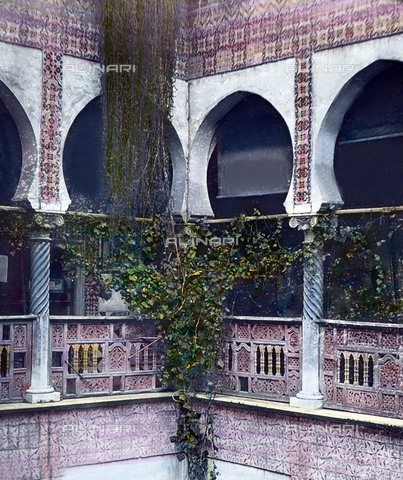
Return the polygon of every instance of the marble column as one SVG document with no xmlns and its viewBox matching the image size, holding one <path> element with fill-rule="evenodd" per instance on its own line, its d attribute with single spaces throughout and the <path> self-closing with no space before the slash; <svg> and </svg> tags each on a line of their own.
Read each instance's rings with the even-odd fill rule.
<svg viewBox="0 0 403 480">
<path fill-rule="evenodd" d="M 59 216 L 35 215 L 34 220 L 37 227 L 31 237 L 31 279 L 30 312 L 37 317 L 33 322 L 32 343 L 32 367 L 30 388 L 24 393 L 24 401 L 31 403 L 39 403 L 60 401 L 60 393 L 54 391 L 51 378 L 51 353 L 50 342 L 51 334 L 49 318 L 49 299 L 50 263 L 50 229 L 63 224 L 63 218 Z"/>
<path fill-rule="evenodd" d="M 304 231 L 305 242 L 308 253 L 304 260 L 302 333 L 302 367 L 301 371 L 302 379 L 302 386 L 301 391 L 297 393 L 296 397 L 289 399 L 292 406 L 308 409 L 317 409 L 323 407 L 323 396 L 320 391 L 320 329 L 319 322 L 323 317 L 323 249 L 320 241 L 315 238 L 314 227 L 317 221 L 316 217 L 291 220 L 290 225 L 298 228 Z"/>
</svg>

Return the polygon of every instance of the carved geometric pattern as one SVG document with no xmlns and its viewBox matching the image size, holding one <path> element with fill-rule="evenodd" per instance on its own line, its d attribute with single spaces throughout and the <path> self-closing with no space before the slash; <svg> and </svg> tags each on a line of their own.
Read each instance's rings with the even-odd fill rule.
<svg viewBox="0 0 403 480">
<path fill-rule="evenodd" d="M 63 334 L 64 328 L 63 330 L 63 325 L 53 325 L 52 327 L 51 346 L 54 348 L 58 348 L 63 347 L 64 344 L 63 339 Z"/>
<path fill-rule="evenodd" d="M 329 328 L 325 328 L 324 345 L 324 350 L 325 354 L 331 355 L 334 353 L 335 345 L 334 347 L 333 333 L 333 329 Z"/>
<path fill-rule="evenodd" d="M 362 426 L 348 420 L 344 422 L 307 419 L 301 417 L 268 412 L 256 411 L 252 412 L 244 408 L 222 406 L 214 410 L 214 432 L 217 438 L 218 459 L 230 462 L 241 462 L 245 465 L 278 473 L 278 478 L 289 478 L 293 480 L 373 480 L 378 479 L 401 480 L 401 432 L 386 430 L 376 427 Z M 354 454 L 361 461 L 348 462 Z M 253 476 L 244 475 L 246 479 Z M 271 454 L 266 454 L 269 449 Z"/>
<path fill-rule="evenodd" d="M 384 349 L 394 349 L 398 348 L 399 344 L 399 340 L 398 335 L 397 333 L 382 333 L 381 344 Z"/>
<path fill-rule="evenodd" d="M 348 330 L 348 345 L 360 345 L 373 346 L 378 345 L 379 339 L 380 334 L 376 331 L 364 330 Z"/>
<path fill-rule="evenodd" d="M 159 384 L 157 378 L 160 373 L 162 350 L 155 336 L 136 337 L 134 334 L 155 332 L 155 325 L 153 321 L 138 321 L 130 319 L 130 323 L 107 323 L 101 319 L 98 324 L 93 321 L 76 324 L 67 323 L 67 333 L 68 341 L 63 344 L 60 339 L 64 334 L 65 325 L 53 324 L 52 333 L 54 358 L 65 360 L 52 367 L 52 374 L 56 389 L 61 391 L 62 395 L 77 395 L 100 392 L 111 395 L 117 391 L 137 389 L 152 388 Z M 138 341 L 111 342 L 111 333 L 116 334 L 119 329 L 119 336 L 124 335 Z M 146 372 L 148 375 L 133 376 L 133 371 Z M 125 383 L 125 376 L 136 378 Z M 115 375 L 118 371 L 120 376 Z"/>
<path fill-rule="evenodd" d="M 296 357 L 288 357 L 288 367 L 290 370 L 293 369 L 299 369 L 300 367 L 300 359 Z"/>
<path fill-rule="evenodd" d="M 62 392 L 63 376 L 63 374 L 61 373 L 53 373 L 52 376 L 52 384 L 54 389 L 58 392 Z"/>
<path fill-rule="evenodd" d="M 13 397 L 14 399 L 22 397 L 23 393 L 29 386 L 27 383 L 27 379 L 25 374 L 19 375 L 15 374 L 13 378 Z"/>
<path fill-rule="evenodd" d="M 290 57 L 301 56 L 308 51 L 332 47 L 369 39 L 402 31 L 399 2 L 390 1 L 386 7 L 385 0 L 368 0 L 359 2 L 319 0 L 315 1 L 276 1 L 239 0 L 228 6 L 228 2 L 216 2 L 213 9 L 209 6 L 199 7 L 207 2 L 193 2 L 197 5 L 190 10 L 187 24 L 180 29 L 178 42 L 179 74 L 185 78 L 191 79 Z M 298 10 L 291 7 L 298 4 Z M 284 4 L 284 9 L 279 9 Z"/>
<path fill-rule="evenodd" d="M 380 375 L 381 381 L 381 387 L 392 388 L 397 388 L 399 384 L 400 372 L 400 365 L 392 360 L 387 360 L 381 367 L 381 371 Z"/>
<path fill-rule="evenodd" d="M 284 398 L 286 396 L 294 395 L 301 389 L 300 362 L 300 327 L 296 325 L 288 326 L 272 322 L 264 323 L 260 321 L 254 323 L 233 323 L 228 325 L 226 339 L 224 380 L 220 380 L 220 388 L 229 391 L 247 391 L 251 394 L 266 395 L 272 397 Z M 277 379 L 267 377 L 282 377 Z"/>
<path fill-rule="evenodd" d="M 237 353 L 237 358 L 238 362 L 237 365 L 237 370 L 241 372 L 249 372 L 250 366 L 250 352 L 247 351 L 245 347 L 242 346 Z"/>
<path fill-rule="evenodd" d="M 378 408 L 378 398 L 377 393 L 373 393 L 351 390 L 347 390 L 347 401 L 350 405 L 363 408 Z"/>
<path fill-rule="evenodd" d="M 249 338 L 249 328 L 247 324 L 238 324 L 237 327 L 237 332 L 238 338 Z"/>
<path fill-rule="evenodd" d="M 109 378 L 87 378 L 80 381 L 80 390 L 82 393 L 99 392 L 108 392 L 109 390 Z"/>
<path fill-rule="evenodd" d="M 331 376 L 325 375 L 324 378 L 325 387 L 325 391 L 326 399 L 331 401 L 333 399 L 334 385 L 334 381 L 333 376 Z"/>
<path fill-rule="evenodd" d="M 68 324 L 67 329 L 67 340 L 78 340 L 78 328 L 77 324 Z"/>
<path fill-rule="evenodd" d="M 324 371 L 327 372 L 333 372 L 334 368 L 334 360 L 332 359 L 325 359 L 324 362 Z"/>
<path fill-rule="evenodd" d="M 337 346 L 341 346 L 344 345 L 344 329 L 336 329 L 336 344 Z"/>
<path fill-rule="evenodd" d="M 257 379 L 253 379 L 252 384 L 252 391 L 255 393 L 271 393 L 277 395 L 282 396 L 286 395 L 286 383 L 282 380 Z"/>
<path fill-rule="evenodd" d="M 126 365 L 127 363 L 126 359 L 127 357 L 125 350 L 121 347 L 119 346 L 115 346 L 110 349 L 109 354 L 109 370 L 114 372 L 119 371 L 125 371 L 127 367 Z"/>
<path fill-rule="evenodd" d="M 387 327 L 383 328 L 372 329 L 364 328 L 357 328 L 325 327 L 329 346 L 324 361 L 324 371 L 322 375 L 322 386 L 326 393 L 326 402 L 331 406 L 335 404 L 342 406 L 347 409 L 357 411 L 368 411 L 380 415 L 387 411 L 390 417 L 392 411 L 394 416 L 403 417 L 403 408 L 396 407 L 403 396 L 403 367 L 400 352 L 399 335 L 393 330 L 387 331 Z M 330 332 L 332 331 L 337 344 L 341 344 L 342 349 L 335 349 L 330 355 Z M 330 378 L 333 378 L 334 395 L 330 395 Z M 340 338 L 346 338 L 347 342 L 340 342 Z M 347 350 L 345 344 L 350 345 L 351 349 Z M 391 390 L 397 393 L 392 395 Z"/>
<path fill-rule="evenodd" d="M 299 375 L 295 377 L 290 375 L 289 374 L 288 381 L 288 395 L 291 396 L 292 396 L 299 392 L 301 388 Z"/>
<path fill-rule="evenodd" d="M 92 324 L 90 325 L 82 325 L 81 328 L 81 338 L 84 339 L 107 339 L 110 337 L 109 326 L 107 325 Z"/>
<path fill-rule="evenodd" d="M 152 387 L 152 376 L 126 376 L 125 381 L 125 390 L 138 390 L 151 389 Z"/>
<path fill-rule="evenodd" d="M 388 410 L 391 411 L 395 411 L 396 409 L 396 397 L 393 395 L 382 394 L 382 409 Z"/>
<path fill-rule="evenodd" d="M 344 389 L 340 388 L 336 388 L 336 403 L 341 404 L 345 403 L 344 402 Z"/>
<path fill-rule="evenodd" d="M 298 353 L 300 348 L 300 328 L 295 326 L 291 327 L 287 327 L 287 336 L 288 342 L 287 340 L 289 351 L 294 353 Z"/>
<path fill-rule="evenodd" d="M 18 325 L 14 327 L 14 333 L 13 344 L 14 348 L 26 348 L 27 344 L 27 327 L 24 325 Z"/>
<path fill-rule="evenodd" d="M 310 199 L 310 175 L 311 153 L 311 141 L 312 89 L 311 56 L 306 54 L 296 59 L 295 80 L 295 109 L 297 125 L 295 133 L 295 152 L 296 165 L 294 181 L 294 202 L 297 204 L 309 203 Z"/>
<path fill-rule="evenodd" d="M 9 389 L 10 384 L 8 383 L 1 383 L 0 392 L 0 399 L 3 400 L 9 400 L 10 398 L 10 387 Z"/>
<path fill-rule="evenodd" d="M 255 339 L 266 339 L 283 341 L 285 336 L 285 330 L 284 326 L 274 326 L 257 324 L 251 328 L 251 337 Z"/>
</svg>

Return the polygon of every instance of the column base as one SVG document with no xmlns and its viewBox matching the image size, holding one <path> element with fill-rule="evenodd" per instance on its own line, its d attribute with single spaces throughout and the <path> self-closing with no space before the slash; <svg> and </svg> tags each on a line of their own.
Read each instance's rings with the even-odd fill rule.
<svg viewBox="0 0 403 480">
<path fill-rule="evenodd" d="M 319 394 L 305 394 L 300 392 L 294 397 L 290 397 L 290 406 L 303 409 L 310 410 L 314 410 L 323 408 L 324 403 L 324 399 L 323 395 Z"/>
<path fill-rule="evenodd" d="M 55 392 L 52 387 L 51 389 L 35 390 L 27 390 L 24 394 L 24 401 L 28 403 L 39 403 L 60 402 L 60 392 Z"/>
</svg>

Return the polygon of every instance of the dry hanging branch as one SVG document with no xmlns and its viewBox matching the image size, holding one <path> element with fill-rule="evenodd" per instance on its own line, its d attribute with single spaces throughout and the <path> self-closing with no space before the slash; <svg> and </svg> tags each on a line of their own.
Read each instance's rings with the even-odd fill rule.
<svg viewBox="0 0 403 480">
<path fill-rule="evenodd" d="M 104 105 L 106 148 L 106 170 L 110 185 L 110 190 L 114 205 L 119 211 L 143 216 L 147 216 L 166 208 L 169 196 L 171 172 L 167 144 L 167 129 L 172 105 L 173 87 L 173 79 L 175 64 L 175 22 L 176 0 L 105 0 L 103 21 L 104 37 L 103 60 L 105 67 Z"/>
</svg>

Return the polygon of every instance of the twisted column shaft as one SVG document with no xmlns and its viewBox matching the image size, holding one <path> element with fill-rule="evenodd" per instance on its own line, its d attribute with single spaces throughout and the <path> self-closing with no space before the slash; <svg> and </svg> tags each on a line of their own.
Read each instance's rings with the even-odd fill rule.
<svg viewBox="0 0 403 480">
<path fill-rule="evenodd" d="M 311 250 L 311 257 L 305 259 L 304 268 L 303 304 L 303 315 L 306 320 L 313 321 L 317 321 L 323 318 L 323 253 L 322 248 L 318 246 L 314 246 Z"/>
<path fill-rule="evenodd" d="M 43 236 L 38 238 L 34 238 L 31 248 L 31 290 L 30 311 L 38 317 L 33 324 L 32 355 L 32 367 L 30 388 L 25 393 L 24 397 L 27 402 L 34 403 L 54 401 L 60 400 L 60 394 L 55 392 L 52 386 L 51 375 L 51 359 L 50 336 L 49 311 L 49 292 L 50 270 L 50 238 Z"/>
<path fill-rule="evenodd" d="M 39 316 L 49 312 L 49 292 L 50 270 L 50 242 L 47 240 L 35 240 L 32 246 L 31 253 L 31 294 L 30 307 L 31 313 Z"/>
<path fill-rule="evenodd" d="M 292 405 L 305 408 L 315 409 L 323 407 L 323 396 L 320 392 L 320 329 L 318 321 L 323 318 L 323 253 L 322 246 L 315 242 L 315 234 L 313 228 L 316 222 L 311 218 L 309 221 L 301 222 L 300 226 L 305 235 L 305 243 L 308 248 L 308 253 L 304 259 L 303 300 L 302 331 L 302 389 L 296 396 L 289 401 Z"/>
</svg>

